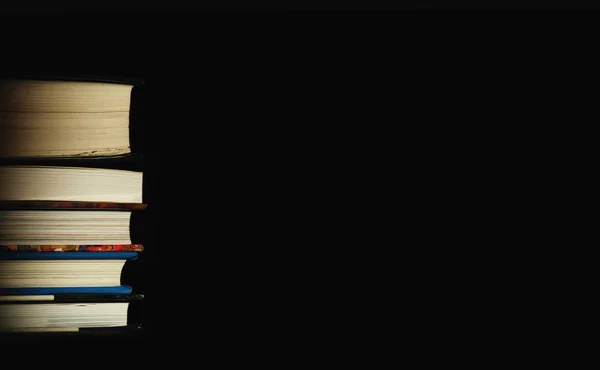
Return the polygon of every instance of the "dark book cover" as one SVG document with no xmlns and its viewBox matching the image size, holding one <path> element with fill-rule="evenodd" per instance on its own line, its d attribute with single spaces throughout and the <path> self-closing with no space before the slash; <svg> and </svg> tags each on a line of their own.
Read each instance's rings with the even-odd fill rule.
<svg viewBox="0 0 600 370">
<path fill-rule="evenodd" d="M 72 210 L 112 210 L 135 211 L 146 210 L 147 205 L 143 203 L 127 203 L 105 202 L 72 201 L 47 201 L 25 200 L 20 200 L 16 201 L 0 201 L 0 210 L 59 210 L 63 209 Z"/>
<path fill-rule="evenodd" d="M 74 156 L 52 157 L 0 157 L 0 166 L 7 166 L 14 165 L 21 166 L 25 165 L 30 166 L 46 166 L 69 167 L 102 168 L 106 169 L 125 170 L 139 172 L 143 172 L 144 168 L 143 153 L 128 153 L 130 154 L 111 156 L 94 156 L 78 157 Z"/>
<path fill-rule="evenodd" d="M 142 86 L 145 82 L 143 78 L 139 77 L 113 76 L 86 74 L 53 74 L 49 73 L 41 74 L 22 74 L 2 72 L 0 75 L 0 79 L 11 79 L 34 80 L 57 81 L 82 82 L 108 83 L 129 85 L 136 86 Z"/>
<path fill-rule="evenodd" d="M 0 304 L 38 304 L 42 303 L 46 304 L 59 303 L 99 303 L 122 302 L 137 302 L 144 299 L 144 294 L 96 294 L 92 293 L 88 294 L 73 294 L 65 293 L 63 294 L 57 294 L 35 297 L 35 299 L 26 298 L 22 296 L 0 296 Z"/>
</svg>

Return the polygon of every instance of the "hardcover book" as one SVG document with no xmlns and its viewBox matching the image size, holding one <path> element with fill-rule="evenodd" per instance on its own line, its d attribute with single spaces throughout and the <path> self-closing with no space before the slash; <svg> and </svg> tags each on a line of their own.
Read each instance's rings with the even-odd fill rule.
<svg viewBox="0 0 600 370">
<path fill-rule="evenodd" d="M 0 304 L 0 331 L 5 332 L 71 331 L 78 331 L 83 328 L 127 327 L 128 323 L 128 311 L 130 302 L 104 302 L 64 303 L 60 302 L 44 303 L 20 303 L 14 302 L 7 304 Z"/>
<path fill-rule="evenodd" d="M 55 294 L 53 295 L 0 295 L 0 332 L 4 333 L 51 332 L 65 332 L 98 331 L 118 333 L 134 330 L 141 330 L 143 324 L 144 294 Z"/>
<path fill-rule="evenodd" d="M 143 80 L 111 78 L 96 78 L 89 76 L 13 76 L 0 79 L 0 157 L 77 157 L 122 155 L 131 152 L 130 141 L 130 116 L 131 94 L 133 87 L 143 84 Z"/>
<path fill-rule="evenodd" d="M 121 245 L 132 245 L 130 223 L 133 211 L 127 210 L 91 209 L 84 211 L 69 209 L 60 209 L 56 208 L 43 210 L 25 209 L 0 210 L 0 245 L 24 245 L 39 246 L 60 245 L 81 246 L 96 245 L 100 246 L 107 245 Z M 109 247 L 102 247 L 103 250 Z"/>
<path fill-rule="evenodd" d="M 131 287 L 120 284 L 123 269 L 127 260 L 135 260 L 138 256 L 138 252 L 115 252 L 111 253 L 93 252 L 83 253 L 79 252 L 47 253 L 25 252 L 21 253 L 0 253 L 0 295 L 33 295 L 99 293 L 110 294 L 131 294 Z"/>
<path fill-rule="evenodd" d="M 127 203 L 142 203 L 142 182 L 143 176 L 142 172 L 97 168 L 16 165 L 14 166 L 0 166 L 0 178 L 2 182 L 0 189 L 0 201 L 53 201 Z"/>
</svg>

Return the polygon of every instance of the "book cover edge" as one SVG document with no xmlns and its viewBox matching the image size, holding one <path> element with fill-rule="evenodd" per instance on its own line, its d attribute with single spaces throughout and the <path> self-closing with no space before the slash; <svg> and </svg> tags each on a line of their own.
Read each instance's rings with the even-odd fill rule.
<svg viewBox="0 0 600 370">
<path fill-rule="evenodd" d="M 79 245 L 22 245 L 0 244 L 0 253 L 6 252 L 19 253 L 35 252 L 46 253 L 84 252 L 98 252 L 102 253 L 123 252 L 143 252 L 144 248 L 142 244 L 138 243 L 132 244 L 121 244 L 85 245 L 77 244 Z"/>
<path fill-rule="evenodd" d="M 113 210 L 136 211 L 142 211 L 147 209 L 147 203 L 112 202 L 106 202 L 100 201 L 96 202 L 90 201 L 63 201 L 41 200 L 0 200 L 0 210 L 59 210 L 63 209 L 74 210 Z"/>
<path fill-rule="evenodd" d="M 54 81 L 77 82 L 87 82 L 106 83 L 128 85 L 136 87 L 143 86 L 145 85 L 145 79 L 141 77 L 114 76 L 106 75 L 78 74 L 74 74 L 70 75 L 66 74 L 4 74 L 0 75 L 0 78 L 5 79 L 37 80 L 44 81 Z"/>
</svg>

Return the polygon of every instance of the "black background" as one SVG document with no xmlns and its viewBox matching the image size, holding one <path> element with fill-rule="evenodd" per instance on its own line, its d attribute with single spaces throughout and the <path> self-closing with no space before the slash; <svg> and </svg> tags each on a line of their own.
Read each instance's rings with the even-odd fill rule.
<svg viewBox="0 0 600 370">
<path fill-rule="evenodd" d="M 476 248 L 506 235 L 511 226 L 494 231 L 482 213 L 518 206 L 501 199 L 494 177 L 510 182 L 513 167 L 529 171 L 511 138 L 517 138 L 524 149 L 537 140 L 535 124 L 523 125 L 508 108 L 517 100 L 529 107 L 531 91 L 514 88 L 537 72 L 539 81 L 550 81 L 542 67 L 556 56 L 556 43 L 572 44 L 561 28 L 553 30 L 559 16 L 533 18 L 546 20 L 544 31 L 527 32 L 532 17 L 442 15 L 429 18 L 400 16 L 357 22 L 358 18 L 290 18 L 285 15 L 201 14 L 37 15 L 35 40 L 22 36 L 5 42 L 11 56 L 1 59 L 2 67 L 143 77 L 147 84 L 135 91 L 144 122 L 141 146 L 144 156 L 146 218 L 143 286 L 146 297 L 144 334 L 134 339 L 152 348 L 189 344 L 200 353 L 216 349 L 233 359 L 231 349 L 255 347 L 266 334 L 279 341 L 282 332 L 295 335 L 294 326 L 314 316 L 326 323 L 304 344 L 322 340 L 326 345 L 331 322 L 342 321 L 340 327 L 352 334 L 357 316 L 342 320 L 346 311 L 385 297 L 395 297 L 398 269 L 427 310 L 427 320 L 446 315 L 454 322 L 454 311 L 443 308 L 465 302 L 455 296 L 453 274 L 464 267 L 464 281 L 455 282 L 468 296 L 489 288 L 473 266 L 489 271 L 489 264 L 471 264 L 473 252 L 463 248 L 458 258 L 447 242 L 473 243 Z M 403 209 L 387 207 L 396 199 L 405 208 L 414 200 L 408 231 L 418 230 L 420 238 L 441 249 L 416 259 L 417 252 L 403 250 L 402 267 L 383 250 L 379 231 L 399 228 L 394 218 L 380 217 L 371 229 L 362 218 L 377 219 L 378 213 L 355 213 L 360 205 L 401 213 Z M 549 39 L 548 53 L 539 58 L 522 58 L 528 50 L 542 50 L 544 36 Z M 429 306 L 426 297 L 436 290 L 451 292 Z M 459 214 L 471 196 L 474 200 L 467 217 Z M 462 118 L 469 123 L 448 122 L 448 116 Z M 267 322 L 277 327 L 277 335 L 267 331 Z M 491 169 L 488 181 L 479 175 L 486 168 Z M 18 19 L 8 29 L 25 28 Z M 370 260 L 364 251 L 380 250 Z M 432 165 L 445 169 L 431 174 Z M 395 123 L 402 135 L 388 128 Z M 339 298 L 342 305 L 325 305 Z M 508 94 L 498 87 L 504 84 L 512 93 Z M 551 100 L 543 99 L 538 112 Z M 393 182 L 400 172 L 402 183 Z M 460 226 L 446 221 L 459 219 Z"/>
<path fill-rule="evenodd" d="M 487 1 L 465 0 L 428 0 L 416 1 L 412 0 L 388 1 L 383 0 L 375 1 L 340 1 L 333 0 L 329 1 L 294 1 L 292 8 L 295 11 L 332 11 L 336 12 L 345 11 L 398 11 L 402 12 L 407 11 L 442 11 L 465 10 L 535 10 L 599 10 L 600 6 L 596 2 L 583 0 L 573 1 L 554 1 L 544 2 L 528 0 L 520 1 L 513 0 L 499 1 L 493 0 Z"/>
<path fill-rule="evenodd" d="M 244 35 L 244 26 L 231 28 L 231 19 L 219 27 L 219 20 L 178 16 L 169 22 L 200 22 L 195 25 L 186 25 L 178 32 L 165 32 L 158 48 L 150 39 L 138 46 L 144 57 L 134 56 L 127 63 L 129 68 L 118 66 L 98 70 L 112 75 L 141 76 L 146 83 L 133 91 L 132 104 L 137 104 L 141 130 L 137 131 L 138 148 L 144 155 L 144 200 L 148 205 L 145 215 L 143 270 L 143 288 L 145 295 L 144 336 L 156 341 L 156 335 L 180 338 L 215 325 L 225 333 L 245 321 L 239 319 L 251 312 L 257 298 L 252 292 L 260 288 L 245 285 L 260 271 L 253 271 L 249 256 L 259 254 L 267 245 L 262 230 L 255 230 L 257 218 L 263 217 L 264 205 L 260 204 L 265 191 L 262 187 L 277 179 L 278 167 L 270 174 L 260 156 L 278 126 L 285 124 L 285 95 L 273 74 L 282 74 L 285 61 L 283 40 L 274 39 L 270 27 L 268 33 Z M 133 23 L 131 30 L 139 29 L 139 23 Z M 152 18 L 145 20 L 150 27 Z"/>
</svg>

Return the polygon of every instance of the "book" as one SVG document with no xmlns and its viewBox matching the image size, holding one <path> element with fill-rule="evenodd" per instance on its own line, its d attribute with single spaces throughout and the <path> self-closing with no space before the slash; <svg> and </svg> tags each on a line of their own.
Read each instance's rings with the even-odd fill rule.
<svg viewBox="0 0 600 370">
<path fill-rule="evenodd" d="M 54 303 L 22 303 L 0 304 L 0 331 L 6 332 L 39 331 L 76 331 L 82 328 L 107 327 L 125 327 L 128 323 L 128 314 L 129 302 L 76 303 Z"/>
<path fill-rule="evenodd" d="M 28 296 L 18 295 L 0 295 L 0 332 L 5 333 L 49 332 L 76 332 L 93 330 L 121 332 L 142 329 L 144 294 L 55 294 L 53 295 L 32 295 Z"/>
<path fill-rule="evenodd" d="M 0 189 L 0 201 L 59 201 L 92 202 L 142 203 L 142 190 L 143 172 L 98 168 L 47 166 L 36 166 L 16 165 L 14 166 L 0 166 L 0 178 L 2 182 Z"/>
<path fill-rule="evenodd" d="M 121 285 L 121 275 L 127 260 L 135 260 L 138 256 L 137 252 L 117 252 L 109 253 L 95 252 L 83 253 L 75 252 L 53 253 L 0 253 L 0 294 L 9 295 L 31 295 L 101 293 L 106 294 L 131 294 L 131 287 Z"/>
<path fill-rule="evenodd" d="M 54 295 L 32 295 L 28 296 L 10 295 L 0 295 L 0 332 L 4 333 L 53 332 L 67 332 L 96 331 L 122 333 L 122 332 L 142 329 L 144 305 L 144 294 L 56 294 Z M 76 310 L 75 305 L 81 307 Z"/>
<path fill-rule="evenodd" d="M 130 117 L 131 95 L 133 87 L 143 84 L 143 80 L 78 77 L 21 76 L 0 78 L 0 157 L 79 157 L 100 156 L 104 157 L 131 153 L 130 136 Z"/>
<path fill-rule="evenodd" d="M 130 225 L 131 211 L 97 210 L 82 211 L 74 210 L 53 210 L 0 210 L 0 245 L 30 245 L 35 246 L 58 245 L 82 246 L 91 245 L 131 245 Z"/>
</svg>

